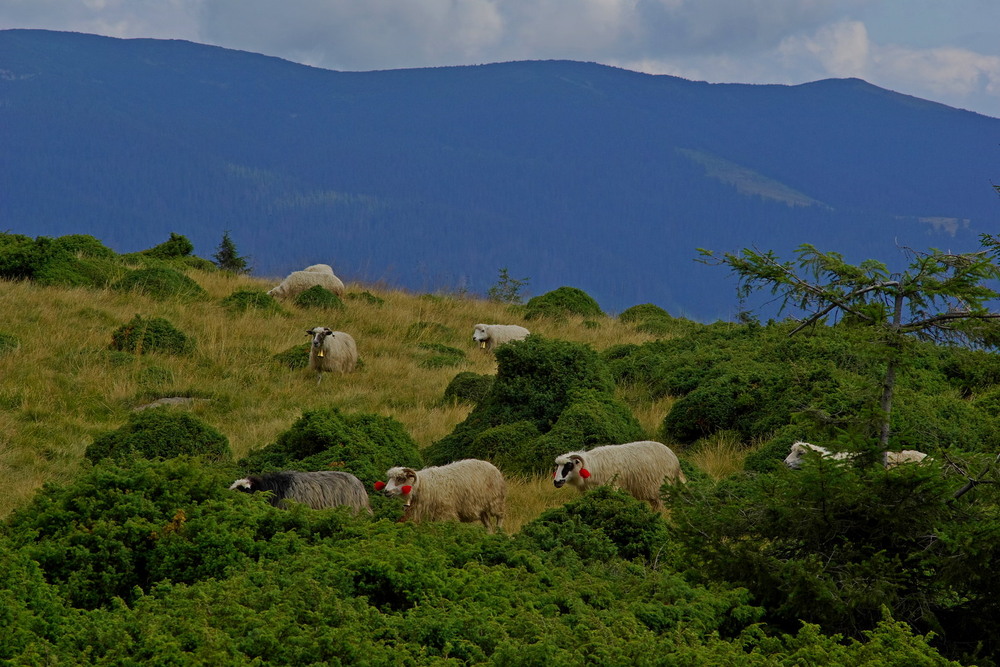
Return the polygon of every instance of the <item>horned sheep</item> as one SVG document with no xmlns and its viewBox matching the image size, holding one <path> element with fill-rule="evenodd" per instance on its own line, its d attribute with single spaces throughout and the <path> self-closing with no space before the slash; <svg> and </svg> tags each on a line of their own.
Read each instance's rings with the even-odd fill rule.
<svg viewBox="0 0 1000 667">
<path fill-rule="evenodd" d="M 588 451 L 569 452 L 556 457 L 553 478 L 554 485 L 559 488 L 568 483 L 578 489 L 581 493 L 600 485 L 611 484 L 625 491 L 637 499 L 647 501 L 655 511 L 663 508 L 660 489 L 665 480 L 674 483 L 687 481 L 680 467 L 680 463 L 675 453 L 664 444 L 653 441 L 639 441 L 622 444 L 598 446 Z"/>
<path fill-rule="evenodd" d="M 523 339 L 529 335 L 530 331 L 524 327 L 517 325 L 489 324 L 476 324 L 474 328 L 473 340 L 479 344 L 481 348 L 492 351 L 498 346 L 511 341 Z"/>
<path fill-rule="evenodd" d="M 315 327 L 305 332 L 313 338 L 310 347 L 309 368 L 317 372 L 317 384 L 321 382 L 323 372 L 332 372 L 347 373 L 351 372 L 356 368 L 358 357 L 356 342 L 351 335 L 340 331 L 334 331 L 326 327 Z"/>
<path fill-rule="evenodd" d="M 372 515 L 367 493 L 363 483 L 352 474 L 340 471 L 316 471 L 312 472 L 282 471 L 250 476 L 235 481 L 229 488 L 247 493 L 262 492 L 270 492 L 269 502 L 276 507 L 286 507 L 289 501 L 296 501 L 314 509 L 319 509 L 342 506 L 350 507 L 357 513 L 362 510 Z"/>
<path fill-rule="evenodd" d="M 798 441 L 792 444 L 790 452 L 784 460 L 785 465 L 792 469 L 799 469 L 806 457 L 808 452 L 816 452 L 824 458 L 840 461 L 852 460 L 858 454 L 849 452 L 834 452 L 824 447 L 806 442 Z M 886 451 L 883 455 L 883 466 L 888 469 L 904 463 L 920 462 L 927 458 L 926 454 L 917 450 L 903 450 L 899 452 Z"/>
<path fill-rule="evenodd" d="M 405 497 L 405 518 L 414 522 L 437 521 L 481 522 L 490 533 L 502 527 L 506 509 L 507 485 L 502 473 L 489 462 L 476 459 L 464 459 L 446 465 L 425 468 L 418 471 L 407 467 L 395 467 L 387 470 L 387 482 L 377 482 L 375 488 L 391 497 Z"/>
<path fill-rule="evenodd" d="M 292 272 L 277 285 L 266 292 L 273 297 L 283 299 L 293 299 L 303 292 L 315 286 L 320 286 L 339 296 L 343 296 L 345 289 L 344 283 L 336 276 L 328 265 L 313 265 L 305 270 Z"/>
</svg>

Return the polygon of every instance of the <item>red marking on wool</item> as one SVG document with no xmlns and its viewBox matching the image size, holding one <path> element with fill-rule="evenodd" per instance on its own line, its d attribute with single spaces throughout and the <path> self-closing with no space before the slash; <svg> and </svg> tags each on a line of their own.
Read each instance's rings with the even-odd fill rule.
<svg viewBox="0 0 1000 667">
<path fill-rule="evenodd" d="M 405 485 L 401 487 L 402 494 L 406 495 L 410 493 L 412 489 L 412 485 Z"/>
<path fill-rule="evenodd" d="M 585 468 L 581 468 L 579 472 L 580 477 L 581 477 L 585 479 L 590 477 L 591 475 L 590 471 Z"/>
<path fill-rule="evenodd" d="M 374 486 L 375 490 L 379 491 L 383 490 L 386 485 L 387 484 L 383 481 L 378 481 L 374 483 Z"/>
</svg>

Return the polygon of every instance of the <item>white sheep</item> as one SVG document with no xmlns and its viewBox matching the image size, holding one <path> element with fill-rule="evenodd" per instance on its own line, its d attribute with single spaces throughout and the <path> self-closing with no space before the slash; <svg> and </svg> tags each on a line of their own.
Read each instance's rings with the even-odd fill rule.
<svg viewBox="0 0 1000 667">
<path fill-rule="evenodd" d="M 792 444 L 790 453 L 784 460 L 785 465 L 793 469 L 800 468 L 808 452 L 811 451 L 819 453 L 822 457 L 840 461 L 849 461 L 856 457 L 858 453 L 844 452 L 833 452 L 825 447 L 800 441 Z M 884 452 L 882 458 L 883 466 L 888 469 L 904 463 L 923 461 L 928 456 L 924 453 L 916 450 L 903 450 L 899 452 Z"/>
<path fill-rule="evenodd" d="M 327 264 L 317 264 L 306 267 L 303 271 L 310 272 L 325 273 L 331 275 L 335 275 L 331 266 Z"/>
<path fill-rule="evenodd" d="M 664 444 L 653 441 L 639 441 L 624 444 L 599 446 L 587 451 L 579 451 L 562 454 L 555 459 L 556 467 L 553 473 L 553 483 L 558 489 L 567 483 L 577 488 L 581 493 L 600 485 L 611 484 L 625 491 L 637 499 L 647 501 L 655 511 L 663 508 L 660 489 L 665 480 L 674 483 L 687 481 L 680 467 L 680 463 L 674 452 Z"/>
<path fill-rule="evenodd" d="M 293 299 L 303 292 L 317 285 L 322 287 L 339 296 L 343 296 L 345 289 L 344 283 L 332 272 L 332 268 L 329 273 L 319 270 L 313 270 L 295 271 L 291 273 L 278 285 L 270 289 L 267 293 L 273 297 L 283 299 Z M 317 266 L 326 266 L 324 265 L 314 265 L 313 269 Z"/>
<path fill-rule="evenodd" d="M 404 518 L 415 522 L 432 521 L 452 521 L 467 522 L 480 521 L 491 533 L 502 527 L 506 509 L 506 482 L 501 472 L 489 462 L 476 459 L 464 459 L 442 466 L 430 467 L 417 471 L 407 467 L 394 467 L 386 472 L 388 482 L 377 482 L 375 488 L 392 497 L 402 496 L 406 499 Z"/>
<path fill-rule="evenodd" d="M 919 463 L 928 458 L 928 454 L 915 450 L 903 450 L 899 452 L 885 452 L 883 456 L 883 466 L 888 469 L 906 463 Z"/>
<path fill-rule="evenodd" d="M 305 332 L 313 338 L 310 347 L 309 368 L 317 372 L 317 384 L 321 382 L 323 372 L 350 373 L 357 367 L 358 354 L 355 340 L 351 335 L 340 331 L 333 331 L 326 327 L 315 327 Z"/>
<path fill-rule="evenodd" d="M 372 515 L 367 493 L 361 481 L 353 475 L 342 471 L 317 471 L 313 472 L 283 471 L 247 477 L 235 481 L 229 488 L 247 493 L 262 492 L 270 492 L 268 502 L 277 507 L 286 507 L 288 501 L 296 501 L 314 509 L 342 506 L 352 507 L 355 513 L 363 510 Z"/>
<path fill-rule="evenodd" d="M 489 350 L 493 350 L 500 345 L 515 340 L 522 340 L 530 334 L 530 331 L 524 327 L 517 325 L 489 324 L 476 324 L 474 328 L 473 340 L 479 343 L 481 348 Z"/>
</svg>

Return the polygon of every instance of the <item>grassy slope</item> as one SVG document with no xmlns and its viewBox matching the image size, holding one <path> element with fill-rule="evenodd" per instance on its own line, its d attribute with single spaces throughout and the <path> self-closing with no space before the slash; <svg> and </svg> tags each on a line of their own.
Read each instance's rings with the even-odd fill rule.
<svg viewBox="0 0 1000 667">
<path fill-rule="evenodd" d="M 540 334 L 586 343 L 600 351 L 617 343 L 641 343 L 651 338 L 612 318 L 601 319 L 597 328 L 584 327 L 581 322 L 523 321 L 505 305 L 467 297 L 415 294 L 364 285 L 348 285 L 348 292 L 369 291 L 386 301 L 380 306 L 348 299 L 346 311 L 303 310 L 286 303 L 288 317 L 230 313 L 218 301 L 239 289 L 268 289 L 273 281 L 193 270 L 190 274 L 213 298 L 206 302 L 157 301 L 141 295 L 98 290 L 41 287 L 27 282 L 0 282 L 0 310 L 7 314 L 0 331 L 18 337 L 22 347 L 0 358 L 0 468 L 9 483 L 0 501 L 0 517 L 7 515 L 44 483 L 66 481 L 78 471 L 85 449 L 96 434 L 122 426 L 132 409 L 164 396 L 194 396 L 212 399 L 189 408 L 200 418 L 226 435 L 236 456 L 271 443 L 306 410 L 334 405 L 348 412 L 371 412 L 397 418 L 422 447 L 449 433 L 468 414 L 469 406 L 441 405 L 442 392 L 457 372 L 495 373 L 494 356 L 476 348 L 471 339 L 473 325 L 480 322 L 521 323 Z M 319 324 L 350 333 L 356 338 L 363 367 L 348 376 L 327 376 L 318 387 L 311 371 L 291 371 L 272 360 L 272 355 L 307 341 L 305 330 Z M 153 354 L 131 357 L 108 353 L 112 332 L 135 315 L 165 318 L 197 341 L 194 354 L 184 357 Z M 556 492 L 546 478 L 511 481 L 508 529 L 515 530 L 549 506 L 567 501 L 569 491 Z M 466 351 L 466 361 L 457 367 L 430 369 L 418 365 L 430 353 L 417 347 L 422 342 L 445 344 Z M 638 391 L 625 396 L 652 438 L 670 402 L 649 403 Z M 420 322 L 444 325 L 440 327 L 411 327 Z"/>
</svg>

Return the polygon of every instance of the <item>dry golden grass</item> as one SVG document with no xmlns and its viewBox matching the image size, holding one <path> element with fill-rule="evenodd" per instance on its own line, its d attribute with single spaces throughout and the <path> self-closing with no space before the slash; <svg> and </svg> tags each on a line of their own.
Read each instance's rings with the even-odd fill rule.
<svg viewBox="0 0 1000 667">
<path fill-rule="evenodd" d="M 695 466 L 702 470 L 715 480 L 719 480 L 729 476 L 743 469 L 744 460 L 758 445 L 748 447 L 742 443 L 734 432 L 728 431 L 723 431 L 699 441 L 693 446 L 688 458 Z"/>
<path fill-rule="evenodd" d="M 0 503 L 0 517 L 8 514 L 46 481 L 68 481 L 77 471 L 87 446 L 97 434 L 121 427 L 133 409 L 164 396 L 191 396 L 211 399 L 191 407 L 197 416 L 225 434 L 237 458 L 275 441 L 305 410 L 335 406 L 346 411 L 370 412 L 399 419 L 421 448 L 448 434 L 467 416 L 470 407 L 444 404 L 441 399 L 448 384 L 457 372 L 496 373 L 494 355 L 477 348 L 470 337 L 475 323 L 519 323 L 540 334 L 589 344 L 598 351 L 619 343 L 642 343 L 652 338 L 612 318 L 599 318 L 597 328 L 584 327 L 581 318 L 560 323 L 548 321 L 524 322 L 506 305 L 461 296 L 417 294 L 367 285 L 347 285 L 348 292 L 368 291 L 385 301 L 382 306 L 350 298 L 344 311 L 303 310 L 285 302 L 286 315 L 233 314 L 219 300 L 241 289 L 268 289 L 274 281 L 223 273 L 192 271 L 191 275 L 211 295 L 209 301 L 158 301 L 145 296 L 106 290 L 54 288 L 0 280 L 0 310 L 8 314 L 0 330 L 21 340 L 20 349 L 0 355 L 0 470 L 9 482 Z M 356 338 L 363 366 L 355 374 L 325 377 L 319 385 L 309 370 L 289 371 L 271 357 L 307 340 L 305 330 L 320 325 L 351 333 Z M 195 340 L 195 352 L 186 356 L 151 354 L 131 357 L 109 353 L 112 332 L 135 316 L 164 318 Z M 508 530 L 515 529 L 540 512 L 569 499 L 544 480 L 512 480 Z M 637 395 L 626 398 L 652 439 L 671 402 L 651 402 Z M 440 343 L 464 351 L 466 360 L 454 367 L 424 368 L 419 363 L 430 354 L 419 343 Z"/>
</svg>

